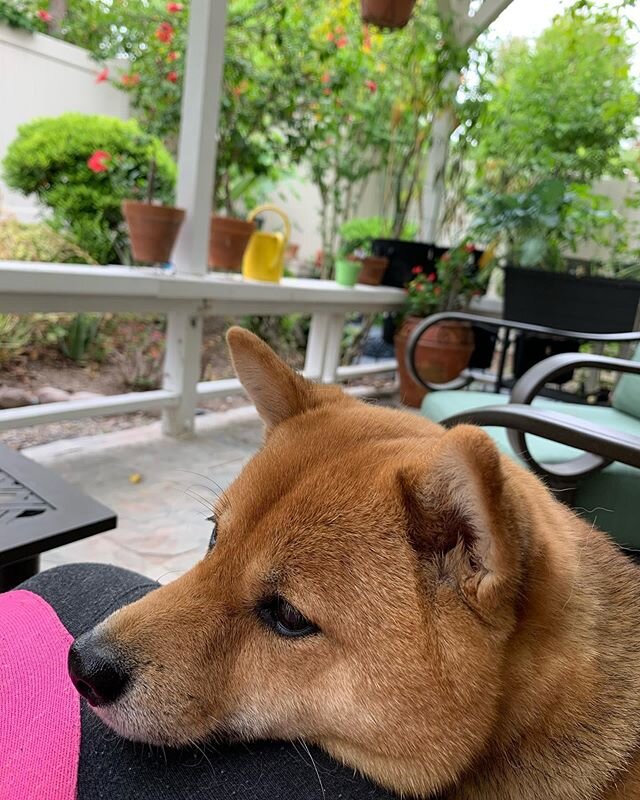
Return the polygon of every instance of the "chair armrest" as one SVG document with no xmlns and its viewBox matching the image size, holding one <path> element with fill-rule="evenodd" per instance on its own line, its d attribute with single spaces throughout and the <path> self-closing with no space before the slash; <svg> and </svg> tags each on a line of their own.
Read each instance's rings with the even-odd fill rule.
<svg viewBox="0 0 640 800">
<path fill-rule="evenodd" d="M 576 353 L 565 353 L 548 357 L 532 367 L 517 381 L 513 387 L 511 395 L 511 403 L 529 403 L 547 383 L 552 382 L 554 378 L 570 369 L 574 369 L 586 367 L 640 375 L 640 362 L 597 355 Z"/>
<path fill-rule="evenodd" d="M 569 369 L 586 367 L 593 368 L 604 368 L 615 371 L 640 375 L 640 362 L 589 354 L 567 353 L 549 357 L 530 368 L 517 382 L 512 389 L 510 404 L 530 404 L 544 386 L 556 377 Z M 509 443 L 515 452 L 522 454 L 528 462 L 533 461 L 526 440 L 526 430 L 510 428 L 507 433 Z M 567 464 L 570 471 L 581 468 L 578 458 Z M 596 470 L 590 468 L 589 464 L 585 462 L 585 471 L 580 474 L 585 475 Z M 614 456 L 611 460 L 623 460 Z M 559 465 L 555 465 L 556 473 Z"/>
<path fill-rule="evenodd" d="M 469 410 L 450 417 L 441 423 L 447 427 L 463 423 L 485 426 L 503 427 L 520 433 L 524 443 L 524 433 L 533 434 L 572 447 L 587 451 L 571 461 L 557 464 L 541 463 L 536 461 L 525 444 L 524 449 L 515 448 L 533 471 L 557 484 L 574 485 L 576 480 L 598 471 L 615 460 L 640 469 L 640 437 L 596 425 L 587 421 L 567 414 L 539 409 L 523 404 L 510 404 L 506 406 L 487 407 Z"/>
<path fill-rule="evenodd" d="M 555 336 L 582 341 L 613 342 L 640 342 L 640 331 L 612 333 L 602 333 L 580 332 L 559 329 L 509 320 L 491 318 L 479 315 L 462 312 L 443 312 L 426 318 L 412 332 L 408 340 L 405 359 L 407 370 L 415 382 L 429 390 L 454 389 L 462 388 L 470 383 L 472 378 L 463 372 L 461 376 L 447 383 L 437 384 L 426 381 L 420 377 L 416 370 L 415 355 L 418 342 L 424 333 L 429 327 L 445 320 L 456 320 L 469 323 L 475 326 L 493 330 L 502 328 L 549 336 Z"/>
</svg>

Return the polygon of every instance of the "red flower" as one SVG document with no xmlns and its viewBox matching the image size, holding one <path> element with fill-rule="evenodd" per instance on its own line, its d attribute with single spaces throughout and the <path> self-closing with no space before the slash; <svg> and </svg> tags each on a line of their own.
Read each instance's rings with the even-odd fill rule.
<svg viewBox="0 0 640 800">
<path fill-rule="evenodd" d="M 121 80 L 122 85 L 126 87 L 132 87 L 138 85 L 140 82 L 140 74 L 136 73 L 122 75 Z"/>
<path fill-rule="evenodd" d="M 108 67 L 105 67 L 97 74 L 95 82 L 97 84 L 108 80 L 109 75 L 109 71 Z"/>
<path fill-rule="evenodd" d="M 432 283 L 436 281 L 437 277 L 436 273 L 431 272 L 427 277 L 428 281 Z"/>
<path fill-rule="evenodd" d="M 365 86 L 369 89 L 371 93 L 375 93 L 376 92 L 378 87 L 376 82 L 370 79 L 365 81 Z"/>
<path fill-rule="evenodd" d="M 330 31 L 327 35 L 327 41 L 332 42 L 334 41 L 334 34 L 331 32 Z"/>
<path fill-rule="evenodd" d="M 338 39 L 337 39 L 335 43 L 337 48 L 341 49 L 347 45 L 348 43 L 348 39 L 346 36 L 342 36 Z"/>
<path fill-rule="evenodd" d="M 468 253 L 472 253 L 476 250 L 474 244 L 470 243 L 466 243 L 464 247 L 465 251 Z"/>
<path fill-rule="evenodd" d="M 441 260 L 446 262 L 447 260 L 448 262 L 451 258 L 451 256 L 449 252 L 447 251 L 441 256 Z"/>
<path fill-rule="evenodd" d="M 433 289 L 434 294 L 436 297 L 440 295 L 442 291 L 441 287 L 437 286 Z"/>
<path fill-rule="evenodd" d="M 156 30 L 155 35 L 158 40 L 163 43 L 168 43 L 172 41 L 174 34 L 174 28 L 170 23 L 166 22 L 162 22 Z"/>
<path fill-rule="evenodd" d="M 87 165 L 90 170 L 95 173 L 100 173 L 108 171 L 108 167 L 107 162 L 111 159 L 111 155 L 108 152 L 100 150 L 96 150 L 89 158 L 87 161 Z"/>
<path fill-rule="evenodd" d="M 53 18 L 47 10 L 41 9 L 37 11 L 37 17 L 41 20 L 46 23 L 51 22 Z"/>
<path fill-rule="evenodd" d="M 173 62 L 177 61 L 180 57 L 180 53 L 177 51 L 171 51 L 167 56 L 167 61 L 169 62 Z"/>
<path fill-rule="evenodd" d="M 331 89 L 327 87 L 323 89 L 323 94 L 326 95 L 330 95 L 331 93 Z"/>
<path fill-rule="evenodd" d="M 331 78 L 331 76 L 329 72 L 324 72 L 321 77 L 321 83 L 326 85 L 330 82 Z"/>
<path fill-rule="evenodd" d="M 172 2 L 168 2 L 166 8 L 169 13 L 178 13 L 182 11 L 184 7 L 183 3 Z"/>
<path fill-rule="evenodd" d="M 178 80 L 178 73 L 175 71 L 170 71 L 167 75 L 167 80 L 175 84 Z"/>
<path fill-rule="evenodd" d="M 413 267 L 411 271 L 413 275 L 417 275 L 422 273 L 423 272 L 423 268 L 421 266 L 417 265 Z"/>
</svg>

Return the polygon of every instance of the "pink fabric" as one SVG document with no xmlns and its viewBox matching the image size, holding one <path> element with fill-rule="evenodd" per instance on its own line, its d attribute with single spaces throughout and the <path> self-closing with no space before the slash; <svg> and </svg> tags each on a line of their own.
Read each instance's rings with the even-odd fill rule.
<svg viewBox="0 0 640 800">
<path fill-rule="evenodd" d="M 79 697 L 68 676 L 66 664 L 68 651 L 73 639 L 61 623 L 53 609 L 40 597 L 28 591 L 18 590 L 0 595 L 0 800 L 71 800 L 75 797 L 80 743 L 80 710 Z"/>
</svg>

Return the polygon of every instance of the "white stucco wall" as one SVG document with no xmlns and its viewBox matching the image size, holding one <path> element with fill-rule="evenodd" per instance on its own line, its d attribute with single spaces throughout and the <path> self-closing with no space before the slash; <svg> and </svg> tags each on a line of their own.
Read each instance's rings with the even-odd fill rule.
<svg viewBox="0 0 640 800">
<path fill-rule="evenodd" d="M 19 31 L 0 25 L 0 162 L 4 157 L 7 147 L 16 135 L 18 126 L 35 118 L 45 116 L 56 116 L 70 110 L 90 114 L 102 114 L 125 118 L 129 116 L 128 97 L 107 83 L 96 85 L 95 78 L 99 68 L 84 50 L 48 36 Z M 0 177 L 0 210 L 11 213 L 26 221 L 33 219 L 38 213 L 33 201 L 7 189 Z"/>
</svg>

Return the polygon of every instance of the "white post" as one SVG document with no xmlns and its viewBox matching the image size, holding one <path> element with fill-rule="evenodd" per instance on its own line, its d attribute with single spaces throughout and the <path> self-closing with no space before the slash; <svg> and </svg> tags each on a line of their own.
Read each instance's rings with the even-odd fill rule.
<svg viewBox="0 0 640 800">
<path fill-rule="evenodd" d="M 312 315 L 305 357 L 305 363 L 303 371 L 303 375 L 307 378 L 313 380 L 319 380 L 322 378 L 324 366 L 328 332 L 331 319 L 331 315 L 327 313 L 316 313 Z"/>
<path fill-rule="evenodd" d="M 191 311 L 173 311 L 168 314 L 168 333 L 164 365 L 163 388 L 181 395 L 179 405 L 163 410 L 163 433 L 173 436 L 187 436 L 193 433 L 197 398 L 197 384 L 200 379 L 202 335 L 202 318 L 195 309 Z"/>
<path fill-rule="evenodd" d="M 227 0 L 191 0 L 182 106 L 178 166 L 177 205 L 186 211 L 185 221 L 176 246 L 175 261 L 177 272 L 195 275 L 206 275 L 210 221 L 215 169 L 216 145 L 223 67 Z M 163 388 L 180 393 L 181 401 L 177 407 L 165 410 L 163 417 L 163 432 L 175 436 L 193 433 L 202 343 L 202 320 L 197 316 L 194 305 L 193 311 L 172 312 L 168 315 L 167 344 Z"/>
<path fill-rule="evenodd" d="M 326 340 L 324 363 L 322 371 L 321 382 L 327 384 L 335 383 L 337 371 L 340 359 L 340 351 L 344 326 L 345 318 L 343 314 L 330 314 L 328 322 L 328 328 Z"/>
<path fill-rule="evenodd" d="M 455 119 L 453 104 L 456 89 L 459 83 L 459 76 L 457 72 L 451 70 L 445 77 L 442 84 L 442 90 L 451 93 L 451 103 L 437 112 L 433 121 L 430 147 L 428 155 L 427 170 L 423 192 L 423 217 L 420 234 L 420 240 L 424 242 L 435 243 L 437 235 L 445 189 L 445 173 L 448 155 L 450 137 L 454 129 Z"/>
</svg>

